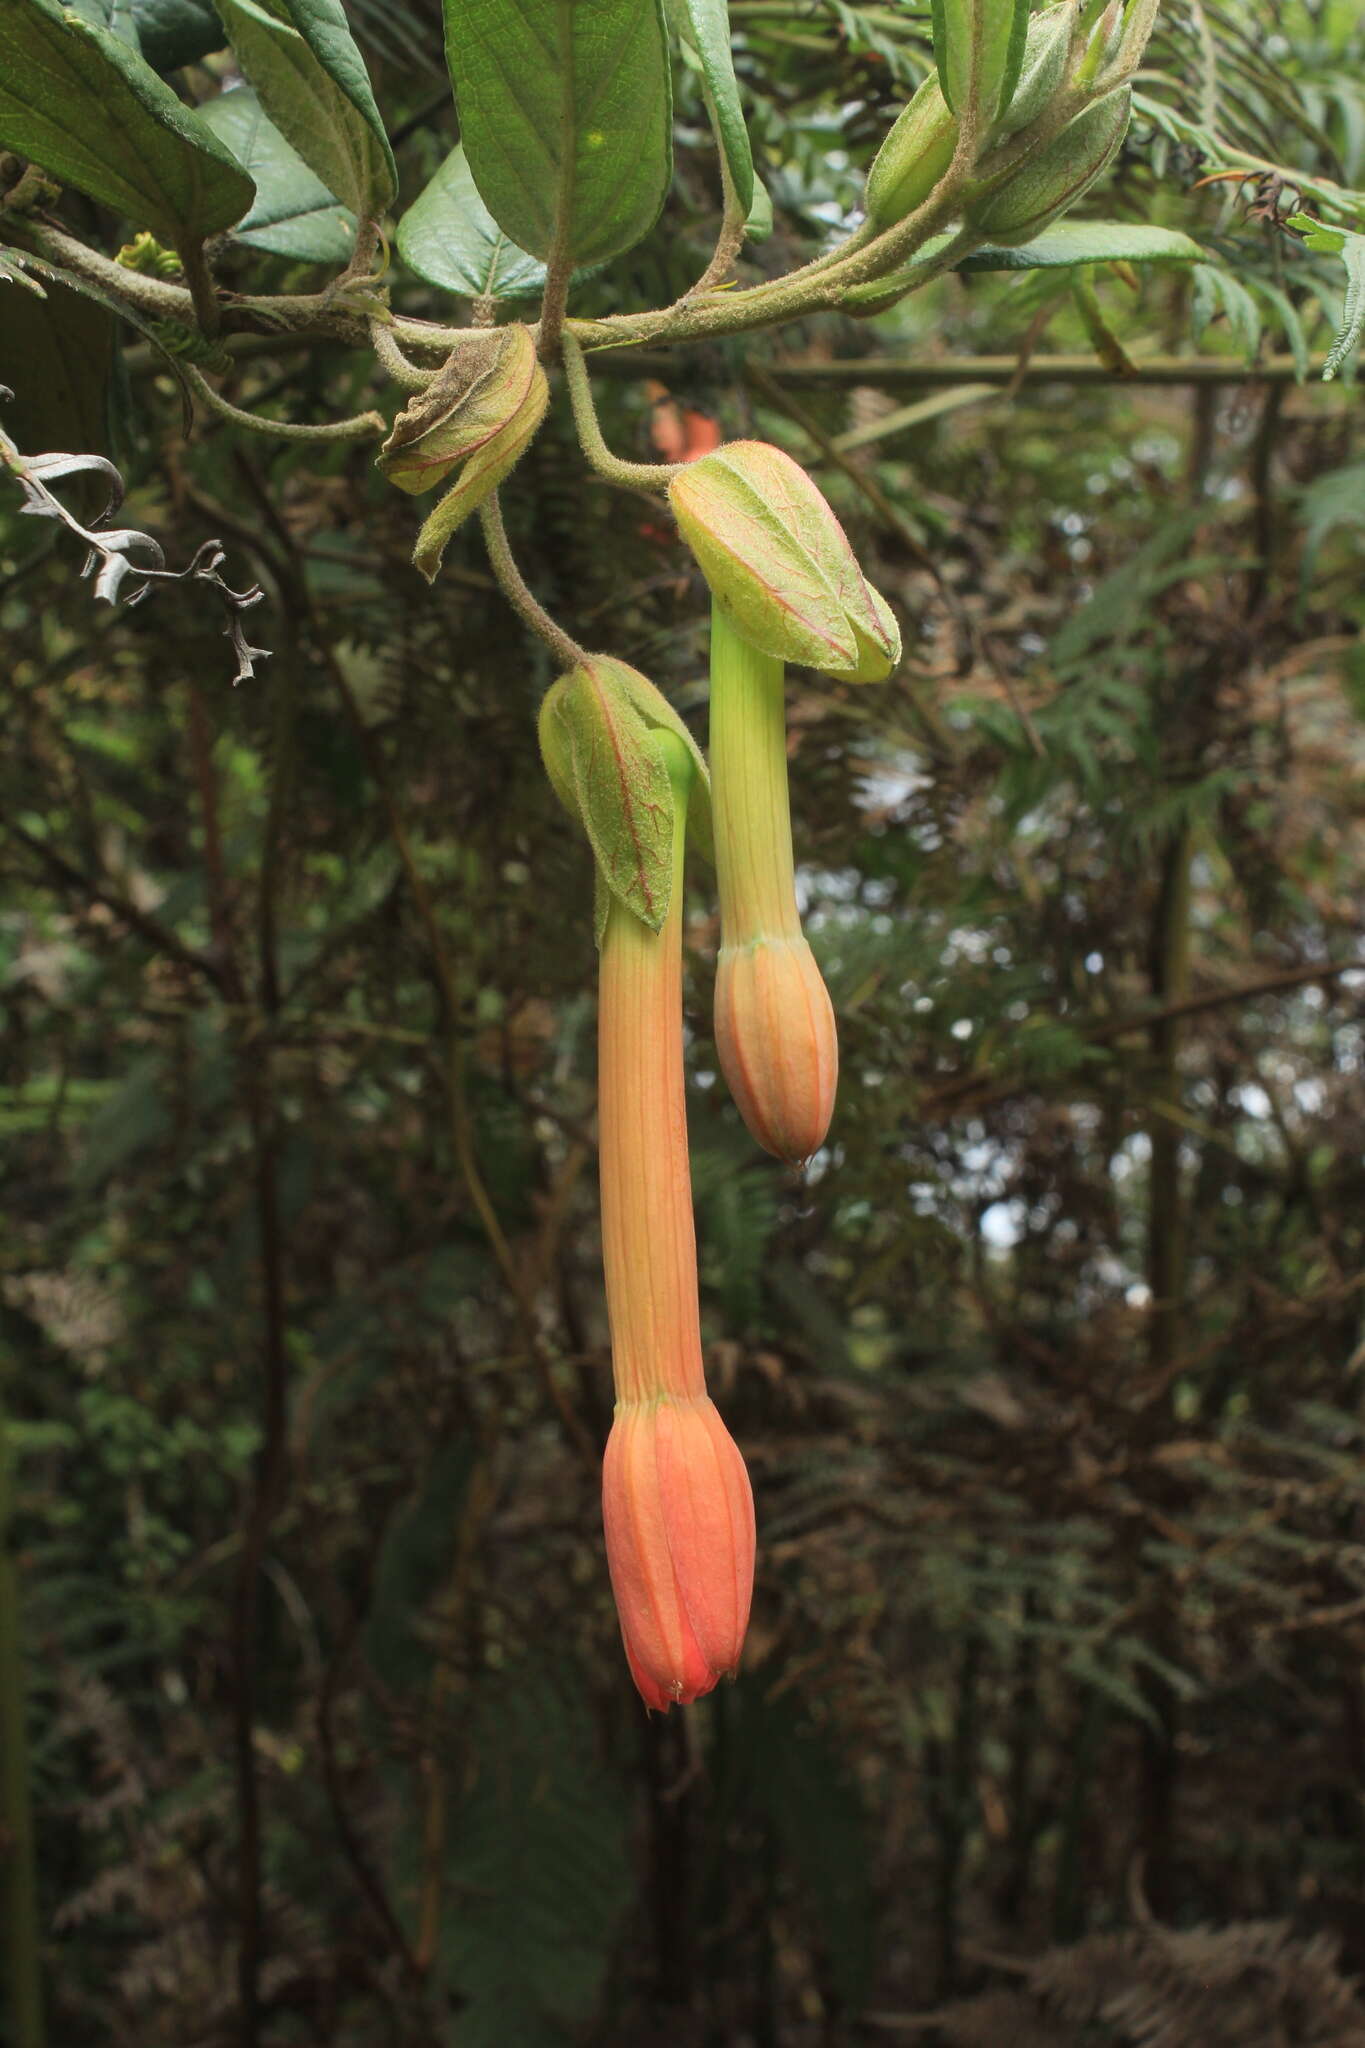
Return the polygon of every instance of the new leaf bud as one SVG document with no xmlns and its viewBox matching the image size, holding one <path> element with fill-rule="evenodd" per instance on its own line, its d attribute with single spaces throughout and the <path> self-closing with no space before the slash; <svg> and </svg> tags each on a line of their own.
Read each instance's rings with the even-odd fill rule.
<svg viewBox="0 0 1365 2048">
<path fill-rule="evenodd" d="M 1007 139 L 1043 115 L 1065 79 L 1076 18 L 1076 0 L 1065 0 L 1029 17 L 1018 83 L 1006 107 L 1002 111 L 990 138 L 993 145 Z"/>
</svg>

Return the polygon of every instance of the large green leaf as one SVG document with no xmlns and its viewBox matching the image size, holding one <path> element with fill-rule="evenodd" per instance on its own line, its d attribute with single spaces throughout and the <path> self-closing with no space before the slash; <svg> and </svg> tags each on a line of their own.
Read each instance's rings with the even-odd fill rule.
<svg viewBox="0 0 1365 2048">
<path fill-rule="evenodd" d="M 734 70 L 727 0 L 672 0 L 673 16 L 684 39 L 696 53 L 714 110 L 720 143 L 739 202 L 747 216 L 754 198 L 754 175 L 751 148 Z"/>
<path fill-rule="evenodd" d="M 458 144 L 399 222 L 396 244 L 402 260 L 418 275 L 445 290 L 472 297 L 516 298 L 536 294 L 544 287 L 545 265 L 510 241 L 488 211 L 474 183 L 462 145 Z"/>
<path fill-rule="evenodd" d="M 166 72 L 193 63 L 224 45 L 223 30 L 210 0 L 66 0 L 71 11 L 110 30 L 135 47 L 158 72 Z"/>
<path fill-rule="evenodd" d="M 493 217 L 515 244 L 547 259 L 561 223 L 569 259 L 576 264 L 599 263 L 633 245 L 650 229 L 662 206 L 671 173 L 671 93 L 667 44 L 658 0 L 444 0 L 446 55 L 460 113 L 461 135 L 475 182 Z"/>
<path fill-rule="evenodd" d="M 307 261 L 345 264 L 354 250 L 357 220 L 318 180 L 268 118 L 254 89 L 243 84 L 222 94 L 199 109 L 200 117 L 231 151 L 255 182 L 257 198 L 252 210 L 234 229 L 234 239 L 268 252 Z"/>
<path fill-rule="evenodd" d="M 196 239 L 230 226 L 248 210 L 254 188 L 223 144 L 205 128 L 127 42 L 109 30 L 64 10 L 53 0 L 5 0 L 0 7 L 0 144 L 28 157 L 59 180 L 72 185 L 173 244 Z"/>
<path fill-rule="evenodd" d="M 390 205 L 396 195 L 398 179 L 393 155 L 364 60 L 352 34 L 341 0 L 282 0 L 295 27 L 303 37 L 321 66 L 367 123 L 383 166 L 383 172 L 375 172 L 371 197 L 373 213 L 378 214 Z"/>
<path fill-rule="evenodd" d="M 233 47 L 272 121 L 323 185 L 357 215 L 374 218 L 388 207 L 397 189 L 393 160 L 363 62 L 338 7 L 325 0 L 215 0 Z"/>
</svg>

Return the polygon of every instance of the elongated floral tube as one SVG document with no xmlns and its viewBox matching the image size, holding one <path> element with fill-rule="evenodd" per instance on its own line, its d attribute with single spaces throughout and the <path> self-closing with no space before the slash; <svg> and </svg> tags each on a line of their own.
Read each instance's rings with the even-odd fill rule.
<svg viewBox="0 0 1365 2048">
<path fill-rule="evenodd" d="M 796 898 L 788 789 L 783 663 L 740 637 L 717 601 L 712 612 L 710 745 L 714 836 L 722 924 L 714 1012 L 717 1050 L 728 1085 L 750 1132 L 765 1149 L 789 1163 L 803 1162 L 823 1144 L 833 1111 L 838 1071 L 837 1036 L 832 1004 L 801 927 Z"/>
<path fill-rule="evenodd" d="M 706 1392 L 702 1360 L 684 1092 L 681 991 L 682 866 L 691 759 L 676 735 L 661 735 L 674 799 L 673 878 L 668 914 L 657 935 L 613 897 L 602 937 L 599 1020 L 599 1142 L 603 1252 L 617 1402 L 603 1467 L 603 1512 L 610 1574 L 628 1661 L 645 1704 L 660 1710 L 698 1698 L 738 1664 L 749 1616 L 755 1547 L 752 1495 L 743 1460 Z"/>
</svg>

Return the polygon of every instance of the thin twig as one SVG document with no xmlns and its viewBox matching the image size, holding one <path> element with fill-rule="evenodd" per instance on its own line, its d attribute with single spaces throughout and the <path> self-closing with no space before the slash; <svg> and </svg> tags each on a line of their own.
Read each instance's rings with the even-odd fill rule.
<svg viewBox="0 0 1365 2048">
<path fill-rule="evenodd" d="M 312 424 L 268 419 L 235 406 L 221 395 L 194 364 L 183 360 L 179 366 L 194 392 L 209 409 L 231 423 L 259 435 L 294 442 L 324 442 L 362 439 L 382 436 L 388 431 L 386 420 L 375 410 L 333 422 Z"/>
</svg>

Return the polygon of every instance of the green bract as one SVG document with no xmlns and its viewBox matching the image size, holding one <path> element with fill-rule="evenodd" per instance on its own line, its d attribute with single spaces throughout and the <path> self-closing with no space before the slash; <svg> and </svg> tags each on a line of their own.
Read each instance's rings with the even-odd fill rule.
<svg viewBox="0 0 1365 2048">
<path fill-rule="evenodd" d="M 669 748 L 681 742 L 693 768 L 688 788 L 688 825 L 709 857 L 712 845 L 709 780 L 703 756 L 681 718 L 648 678 L 619 659 L 594 654 L 550 686 L 539 712 L 538 735 L 547 775 L 561 803 L 589 838 L 604 889 L 654 931 L 660 929 L 670 905 L 673 811 L 669 790 Z M 598 940 L 606 906 L 599 893 Z"/>
<path fill-rule="evenodd" d="M 780 449 L 764 443 L 739 440 L 689 464 L 674 477 L 668 493 L 680 529 L 697 560 L 717 602 L 740 635 L 763 652 L 853 681 L 880 681 L 889 675 L 900 659 L 900 635 L 889 609 L 863 576 L 840 522 L 806 472 Z"/>
<path fill-rule="evenodd" d="M 1064 0 L 1029 18 L 1018 82 L 1007 106 L 1002 109 L 991 138 L 995 142 L 1015 134 L 1043 114 L 1065 78 L 1077 14 L 1076 0 Z"/>
<path fill-rule="evenodd" d="M 982 131 L 1008 102 L 1018 78 L 1030 8 L 1029 0 L 933 0 L 934 46 L 940 80 L 947 105 L 964 120 L 970 115 Z"/>
<path fill-rule="evenodd" d="M 945 103 L 939 78 L 932 72 L 922 83 L 885 138 L 868 175 L 865 207 L 870 221 L 881 230 L 897 224 L 924 202 L 949 166 L 957 143 L 958 121 Z"/>
<path fill-rule="evenodd" d="M 1007 246 L 1028 241 L 1061 216 L 1096 181 L 1116 155 L 1128 127 L 1132 96 L 1125 86 L 1086 109 L 1003 184 L 966 204 L 966 217 L 972 229 L 994 243 Z"/>
</svg>

